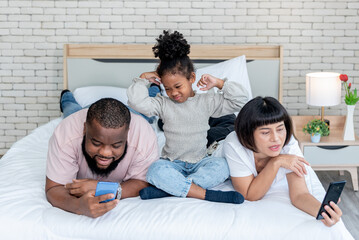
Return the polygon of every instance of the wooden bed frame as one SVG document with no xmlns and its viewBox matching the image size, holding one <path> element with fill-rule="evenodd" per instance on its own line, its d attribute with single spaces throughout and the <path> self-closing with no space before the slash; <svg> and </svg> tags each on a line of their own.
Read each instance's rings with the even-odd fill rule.
<svg viewBox="0 0 359 240">
<path fill-rule="evenodd" d="M 84 58 L 91 59 L 125 59 L 132 60 L 137 59 L 144 60 L 155 59 L 152 50 L 153 45 L 136 45 L 132 44 L 124 45 L 115 45 L 81 44 L 64 44 L 64 50 L 63 67 L 64 89 L 68 89 L 68 59 L 80 59 Z M 237 57 L 245 54 L 247 60 L 278 60 L 279 62 L 278 96 L 278 100 L 282 102 L 282 76 L 283 54 L 282 46 L 251 46 L 229 45 L 191 45 L 190 54 L 190 58 L 195 61 L 198 60 L 225 60 Z"/>
</svg>

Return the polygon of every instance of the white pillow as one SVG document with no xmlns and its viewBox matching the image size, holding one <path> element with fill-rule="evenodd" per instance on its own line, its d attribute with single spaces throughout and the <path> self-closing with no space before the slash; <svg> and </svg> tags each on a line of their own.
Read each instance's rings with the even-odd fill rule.
<svg viewBox="0 0 359 240">
<path fill-rule="evenodd" d="M 205 93 L 207 91 L 202 91 L 197 87 L 197 83 L 203 74 L 209 74 L 222 79 L 226 77 L 228 81 L 237 81 L 241 83 L 249 93 L 249 99 L 253 98 L 252 97 L 252 93 L 247 71 L 246 60 L 245 55 L 228 60 L 206 67 L 200 68 L 196 70 L 196 80 L 193 85 L 193 89 L 197 91 L 198 94 Z M 74 92 L 74 97 L 81 107 L 86 107 L 90 105 L 100 99 L 108 97 L 116 99 L 122 102 L 127 105 L 128 99 L 126 92 L 126 88 L 115 87 L 109 86 L 90 86 L 86 87 L 77 88 Z M 162 93 L 165 97 L 167 95 L 162 84 L 161 85 Z"/>
<path fill-rule="evenodd" d="M 227 78 L 228 81 L 236 81 L 242 84 L 249 94 L 249 99 L 253 98 L 252 97 L 252 93 L 246 65 L 246 59 L 244 55 L 238 57 L 218 63 L 207 67 L 199 68 L 196 72 L 196 80 L 193 85 L 193 89 L 197 91 L 198 94 L 205 93 L 208 91 L 201 91 L 197 86 L 197 84 L 203 74 L 209 74 L 218 78 L 222 79 Z M 217 89 L 214 90 L 217 91 Z"/>
<path fill-rule="evenodd" d="M 113 98 L 118 100 L 127 105 L 128 99 L 126 92 L 127 88 L 114 87 L 110 86 L 87 86 L 89 87 L 84 87 L 76 88 L 74 92 L 73 93 L 76 100 L 80 105 L 82 107 L 86 107 L 99 100 L 103 98 Z"/>
</svg>

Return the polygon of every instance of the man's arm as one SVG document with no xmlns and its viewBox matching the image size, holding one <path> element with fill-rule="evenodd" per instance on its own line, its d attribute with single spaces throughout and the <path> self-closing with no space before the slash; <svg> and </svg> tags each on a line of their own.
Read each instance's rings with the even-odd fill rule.
<svg viewBox="0 0 359 240">
<path fill-rule="evenodd" d="M 89 179 L 75 179 L 74 178 L 73 183 L 69 183 L 65 185 L 65 189 L 69 192 L 69 194 L 76 197 L 80 197 L 87 193 L 88 191 L 95 190 L 98 182 L 97 180 Z M 139 196 L 139 191 L 149 185 L 148 183 L 141 180 L 133 179 L 129 180 L 121 183 L 122 191 L 121 199 L 132 197 L 136 197 Z M 63 184 L 61 186 L 64 188 Z"/>
<path fill-rule="evenodd" d="M 79 198 L 72 196 L 66 188 L 61 184 L 57 183 L 53 181 L 46 177 L 46 184 L 45 189 L 47 198 L 50 203 L 54 206 L 64 210 L 70 212 L 91 217 L 98 217 L 113 209 L 118 204 L 119 200 L 115 199 L 115 200 L 104 203 L 100 203 L 100 202 L 114 197 L 113 194 L 108 194 L 95 197 L 95 191 L 93 190 L 87 192 Z"/>
</svg>

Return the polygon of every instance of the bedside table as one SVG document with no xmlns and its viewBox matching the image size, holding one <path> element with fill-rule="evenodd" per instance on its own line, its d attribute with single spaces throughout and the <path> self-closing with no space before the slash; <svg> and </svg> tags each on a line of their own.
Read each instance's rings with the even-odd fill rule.
<svg viewBox="0 0 359 240">
<path fill-rule="evenodd" d="M 354 191 L 358 191 L 359 188 L 357 168 L 359 167 L 359 139 L 356 135 L 356 141 L 343 141 L 343 135 L 345 120 L 346 116 L 326 116 L 324 117 L 330 121 L 330 135 L 324 137 L 322 136 L 319 143 L 312 143 L 310 139 L 310 134 L 305 134 L 302 130 L 305 124 L 309 121 L 315 118 L 320 119 L 320 116 L 292 116 L 294 134 L 304 155 L 305 159 L 309 162 L 314 170 L 325 170 L 329 171 L 338 170 L 342 176 L 345 170 L 349 172 L 352 179 Z"/>
</svg>

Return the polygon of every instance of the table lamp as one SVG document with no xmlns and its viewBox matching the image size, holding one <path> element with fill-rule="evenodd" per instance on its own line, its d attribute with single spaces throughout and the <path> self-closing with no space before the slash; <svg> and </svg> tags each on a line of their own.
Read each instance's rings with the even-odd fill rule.
<svg viewBox="0 0 359 240">
<path fill-rule="evenodd" d="M 324 106 L 330 106 L 339 105 L 341 102 L 341 82 L 339 78 L 340 73 L 328 72 L 316 72 L 314 73 L 310 73 L 306 74 L 306 103 L 313 106 L 321 106 L 321 120 L 326 122 L 329 126 L 329 121 L 324 119 Z"/>
</svg>

